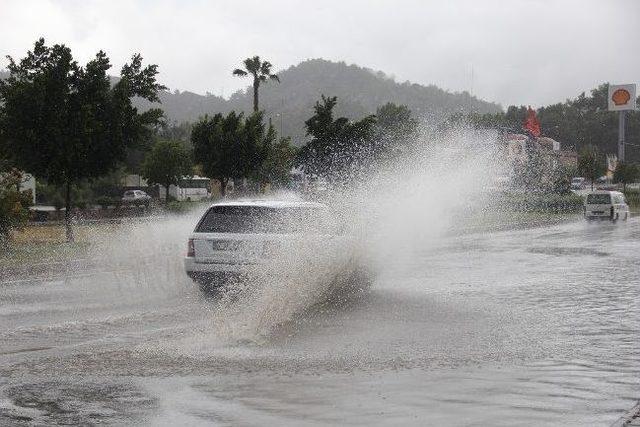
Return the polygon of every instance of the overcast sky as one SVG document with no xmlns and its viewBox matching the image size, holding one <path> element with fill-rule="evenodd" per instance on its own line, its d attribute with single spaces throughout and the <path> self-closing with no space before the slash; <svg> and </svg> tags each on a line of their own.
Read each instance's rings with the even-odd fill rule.
<svg viewBox="0 0 640 427">
<path fill-rule="evenodd" d="M 589 90 L 601 82 L 640 83 L 640 0 L 458 0 L 314 1 L 246 0 L 220 1 L 188 0 L 56 1 L 0 0 L 0 68 L 6 68 L 5 54 L 20 58 L 40 35 L 50 43 L 64 43 L 71 47 L 76 58 L 84 63 L 100 49 L 106 51 L 117 71 L 133 52 L 140 52 L 147 61 L 159 64 L 161 81 L 170 88 L 228 96 L 249 82 L 231 76 L 231 70 L 240 65 L 241 59 L 257 54 L 270 60 L 278 71 L 310 58 L 322 58 L 356 64 L 385 72 L 398 80 L 437 85 L 451 91 L 472 90 L 478 97 L 503 104 L 529 104 L 536 106 L 557 102 Z"/>
</svg>

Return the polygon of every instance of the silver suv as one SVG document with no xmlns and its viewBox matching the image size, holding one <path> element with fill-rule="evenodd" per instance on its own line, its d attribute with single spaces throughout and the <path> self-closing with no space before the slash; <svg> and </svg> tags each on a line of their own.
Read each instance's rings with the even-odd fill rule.
<svg viewBox="0 0 640 427">
<path fill-rule="evenodd" d="M 346 265 L 353 260 L 352 239 L 344 233 L 337 219 L 326 205 L 314 202 L 255 200 L 216 203 L 209 208 L 198 222 L 188 241 L 188 250 L 184 263 L 186 273 L 203 288 L 207 289 L 249 276 L 254 273 L 285 274 L 294 267 L 306 269 L 305 263 L 313 263 L 320 259 L 327 259 L 327 255 L 336 258 L 331 264 L 338 266 L 343 260 Z"/>
</svg>

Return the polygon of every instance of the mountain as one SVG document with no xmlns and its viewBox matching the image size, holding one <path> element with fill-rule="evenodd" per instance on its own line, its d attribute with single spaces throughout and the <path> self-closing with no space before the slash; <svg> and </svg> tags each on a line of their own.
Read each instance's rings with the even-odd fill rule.
<svg viewBox="0 0 640 427">
<path fill-rule="evenodd" d="M 334 62 L 321 59 L 311 59 L 277 73 L 282 83 L 269 82 L 260 86 L 260 105 L 277 130 L 286 136 L 291 136 L 296 145 L 301 145 L 306 141 L 304 123 L 313 113 L 313 105 L 323 96 L 338 96 L 337 114 L 354 119 L 376 112 L 378 107 L 388 102 L 407 105 L 416 117 L 445 117 L 454 112 L 474 111 L 478 113 L 493 113 L 503 110 L 499 104 L 479 100 L 466 92 L 456 93 L 445 91 L 433 85 L 425 86 L 408 82 L 400 83 L 380 72 L 341 62 Z M 162 106 L 169 120 L 174 122 L 193 121 L 203 114 L 225 113 L 232 110 L 250 112 L 252 107 L 252 91 L 249 87 L 233 94 L 228 100 L 212 95 L 199 95 L 189 92 L 165 92 L 161 93 Z M 140 103 L 140 107 L 147 108 L 148 104 Z"/>
<path fill-rule="evenodd" d="M 480 100 L 466 92 L 454 93 L 443 90 L 433 85 L 425 86 L 408 82 L 399 83 L 383 73 L 354 65 L 320 59 L 310 59 L 278 73 L 281 83 L 271 82 L 262 85 L 260 89 L 260 105 L 280 133 L 292 137 L 294 144 L 301 145 L 306 141 L 304 123 L 313 113 L 313 105 L 323 96 L 338 96 L 336 114 L 354 119 L 376 112 L 378 107 L 388 102 L 407 105 L 416 117 L 447 117 L 450 113 L 472 111 L 479 113 L 494 113 L 502 110 L 500 105 Z M 204 114 L 226 113 L 232 110 L 250 112 L 252 107 L 252 90 L 248 88 L 233 94 L 228 100 L 214 95 L 201 95 L 186 91 L 161 92 L 161 106 L 170 122 L 194 121 Z M 152 105 L 144 100 L 135 100 L 136 105 L 143 110 Z"/>
</svg>

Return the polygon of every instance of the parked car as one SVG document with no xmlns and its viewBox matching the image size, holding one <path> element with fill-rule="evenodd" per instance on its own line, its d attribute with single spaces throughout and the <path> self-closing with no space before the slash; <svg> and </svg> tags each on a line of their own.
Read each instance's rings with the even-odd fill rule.
<svg viewBox="0 0 640 427">
<path fill-rule="evenodd" d="M 353 265 L 350 249 L 350 238 L 344 231 L 336 217 L 326 205 L 314 202 L 257 200 L 259 201 L 232 201 L 213 204 L 202 216 L 188 240 L 188 250 L 184 262 L 185 272 L 205 291 L 214 290 L 221 285 L 232 285 L 256 274 L 287 275 L 290 269 L 286 262 L 314 262 L 325 255 L 334 256 L 337 261 L 332 263 L 337 269 Z M 365 277 L 364 269 L 353 272 L 360 280 Z"/>
<path fill-rule="evenodd" d="M 586 178 L 582 177 L 576 177 L 572 178 L 571 183 L 570 185 L 572 190 L 582 190 L 586 189 Z"/>
<path fill-rule="evenodd" d="M 590 192 L 585 196 L 584 215 L 587 220 L 604 219 L 615 221 L 619 219 L 627 220 L 629 216 L 629 207 L 627 204 L 623 193 L 616 191 L 599 190 Z"/>
<path fill-rule="evenodd" d="M 145 192 L 141 190 L 126 190 L 122 198 L 122 202 L 125 204 L 138 205 L 143 205 L 148 206 L 151 200 L 151 196 L 150 196 Z"/>
</svg>

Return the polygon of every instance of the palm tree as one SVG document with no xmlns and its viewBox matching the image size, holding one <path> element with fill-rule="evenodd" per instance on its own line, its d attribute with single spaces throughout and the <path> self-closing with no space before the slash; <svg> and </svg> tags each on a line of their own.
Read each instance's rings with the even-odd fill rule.
<svg viewBox="0 0 640 427">
<path fill-rule="evenodd" d="M 259 111 L 258 102 L 259 97 L 258 93 L 260 84 L 269 80 L 273 80 L 280 82 L 279 77 L 276 75 L 271 73 L 272 64 L 267 61 L 261 61 L 259 56 L 255 56 L 252 58 L 248 58 L 243 61 L 244 65 L 244 69 L 236 69 L 233 71 L 233 75 L 243 77 L 249 75 L 253 76 L 254 109 L 254 112 Z"/>
</svg>

